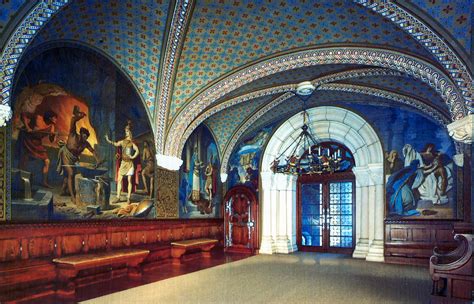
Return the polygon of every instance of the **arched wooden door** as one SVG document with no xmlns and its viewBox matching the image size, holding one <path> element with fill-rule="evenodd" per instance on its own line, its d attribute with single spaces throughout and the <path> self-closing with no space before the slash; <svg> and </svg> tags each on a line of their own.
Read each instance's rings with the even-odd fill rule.
<svg viewBox="0 0 474 304">
<path fill-rule="evenodd" d="M 233 252 L 254 254 L 258 253 L 259 240 L 258 219 L 258 203 L 255 193 L 249 188 L 245 186 L 236 186 L 229 190 L 225 196 L 223 205 L 225 240 L 225 252 Z"/>
</svg>

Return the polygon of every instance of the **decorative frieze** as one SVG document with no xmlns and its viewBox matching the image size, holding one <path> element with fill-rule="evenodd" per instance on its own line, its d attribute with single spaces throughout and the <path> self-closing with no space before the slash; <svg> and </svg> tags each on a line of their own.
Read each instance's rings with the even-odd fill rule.
<svg viewBox="0 0 474 304">
<path fill-rule="evenodd" d="M 157 198 L 155 202 L 155 205 L 157 213 L 157 218 L 179 218 L 179 201 L 178 197 L 179 185 L 179 173 L 176 171 L 170 171 L 160 168 L 156 168 L 157 190 Z"/>
</svg>

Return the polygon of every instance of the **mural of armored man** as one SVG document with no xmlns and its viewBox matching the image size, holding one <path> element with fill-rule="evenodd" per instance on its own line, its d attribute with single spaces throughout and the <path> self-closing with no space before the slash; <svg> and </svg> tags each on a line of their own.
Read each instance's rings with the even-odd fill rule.
<svg viewBox="0 0 474 304">
<path fill-rule="evenodd" d="M 123 186 L 123 177 L 127 176 L 127 204 L 131 203 L 130 199 L 132 191 L 134 186 L 138 181 L 138 173 L 140 170 L 141 164 L 139 168 L 137 157 L 139 156 L 139 150 L 137 146 L 133 141 L 132 133 L 131 128 L 131 121 L 128 121 L 127 125 L 125 128 L 125 138 L 119 141 L 115 142 L 109 139 L 108 135 L 105 135 L 106 141 L 116 147 L 120 148 L 118 154 L 117 161 L 120 162 L 116 177 L 117 185 L 117 193 L 113 203 L 117 203 L 120 201 L 120 197 Z"/>
</svg>

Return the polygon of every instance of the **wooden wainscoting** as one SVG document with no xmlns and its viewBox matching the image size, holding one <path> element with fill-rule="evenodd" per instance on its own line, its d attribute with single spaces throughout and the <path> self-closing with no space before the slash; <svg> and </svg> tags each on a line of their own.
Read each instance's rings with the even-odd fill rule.
<svg viewBox="0 0 474 304">
<path fill-rule="evenodd" d="M 25 290 L 32 290 L 33 296 L 39 296 L 55 291 L 56 270 L 52 259 L 65 256 L 127 248 L 146 248 L 153 252 L 145 262 L 152 264 L 161 263 L 170 258 L 170 242 L 200 238 L 210 238 L 219 240 L 218 246 L 223 246 L 223 219 L 193 219 L 191 220 L 137 220 L 49 223 L 25 224 L 0 224 L 0 302 L 7 300 L 6 295 L 18 290 L 23 294 Z"/>
<path fill-rule="evenodd" d="M 453 238 L 453 234 L 455 222 L 451 221 L 401 221 L 385 220 L 385 261 L 391 263 L 425 265 L 429 265 L 429 259 L 433 252 L 434 247 L 438 247 L 442 250 L 449 250 L 455 248 L 457 245 Z"/>
</svg>

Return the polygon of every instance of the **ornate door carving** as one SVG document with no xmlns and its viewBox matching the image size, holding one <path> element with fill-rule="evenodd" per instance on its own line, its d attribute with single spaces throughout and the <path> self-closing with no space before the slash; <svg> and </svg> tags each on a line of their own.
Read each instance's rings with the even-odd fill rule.
<svg viewBox="0 0 474 304">
<path fill-rule="evenodd" d="M 245 186 L 236 186 L 228 191 L 225 197 L 223 206 L 224 210 L 225 246 L 225 250 L 228 252 L 236 252 L 253 254 L 258 253 L 258 245 L 259 247 L 258 237 L 259 233 L 258 228 L 258 203 L 255 193 L 249 188 Z"/>
</svg>

